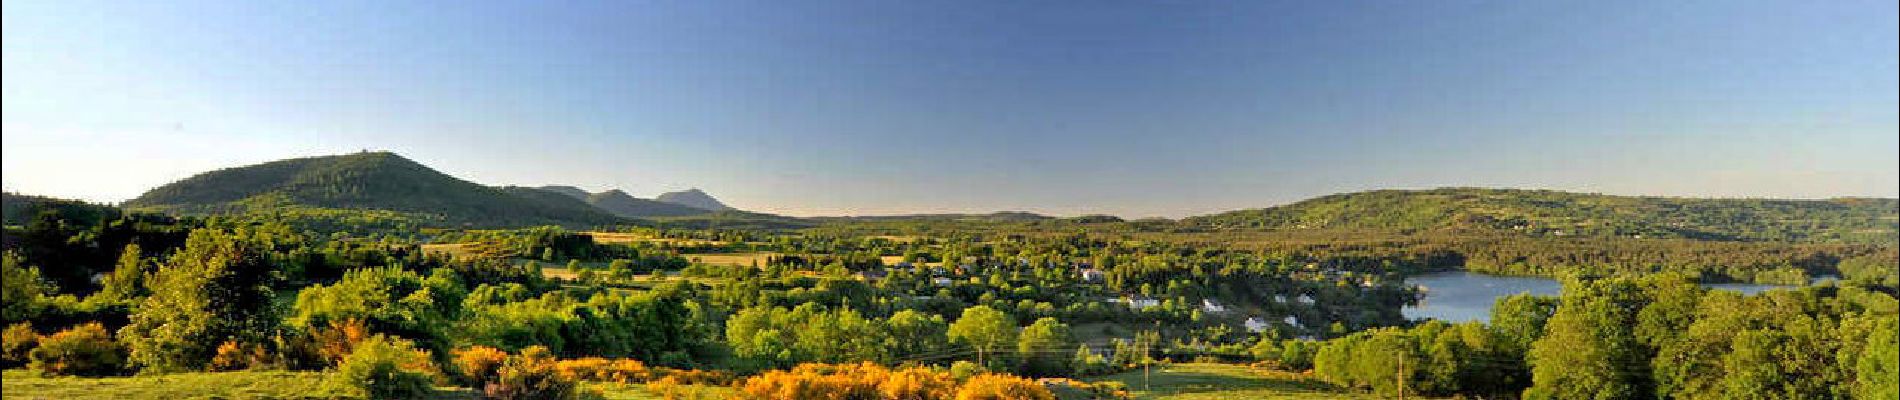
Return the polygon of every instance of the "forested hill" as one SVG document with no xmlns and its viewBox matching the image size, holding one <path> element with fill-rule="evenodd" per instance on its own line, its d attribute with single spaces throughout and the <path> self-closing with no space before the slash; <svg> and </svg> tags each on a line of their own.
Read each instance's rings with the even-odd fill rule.
<svg viewBox="0 0 1900 400">
<path fill-rule="evenodd" d="M 1711 199 L 1619 196 L 1540 190 L 1447 188 L 1428 190 L 1383 190 L 1331 195 L 1277 207 L 1237 211 L 1184 219 L 1182 223 L 1208 229 L 1254 229 L 1273 230 L 1328 229 L 1514 231 L 1539 236 L 1676 237 L 1709 240 L 1764 240 L 1818 242 L 1894 242 L 1900 202 L 1894 199 L 1846 198 L 1823 200 Z"/>
<path fill-rule="evenodd" d="M 473 226 L 514 226 L 548 224 L 576 226 L 619 223 L 625 220 L 566 197 L 530 188 L 495 188 L 458 179 L 390 152 L 362 152 L 353 154 L 291 159 L 207 172 L 150 190 L 139 197 L 126 202 L 124 206 L 182 213 L 207 213 L 241 211 L 263 204 L 300 206 L 335 209 L 384 210 L 427 215 L 446 225 Z"/>
<path fill-rule="evenodd" d="M 683 191 L 663 193 L 655 197 L 656 201 L 713 211 L 730 211 L 735 209 L 726 205 L 715 198 L 696 188 Z"/>
<path fill-rule="evenodd" d="M 34 218 L 36 213 L 45 205 L 58 205 L 69 214 L 116 215 L 117 211 L 108 206 L 89 203 L 81 201 L 5 192 L 0 194 L 0 216 L 3 216 L 5 225 L 25 225 Z M 93 218 L 76 218 L 83 220 L 97 220 L 98 216 Z"/>
</svg>

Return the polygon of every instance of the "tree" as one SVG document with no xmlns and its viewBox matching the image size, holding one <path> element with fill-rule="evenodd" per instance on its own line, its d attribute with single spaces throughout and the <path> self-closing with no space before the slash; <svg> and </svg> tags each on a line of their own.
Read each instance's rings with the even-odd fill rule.
<svg viewBox="0 0 1900 400">
<path fill-rule="evenodd" d="M 953 342 L 968 346 L 977 352 L 979 364 L 989 369 L 992 355 L 999 350 L 1016 343 L 1018 332 L 1017 325 L 1013 317 L 1008 314 L 983 305 L 980 305 L 964 309 L 961 315 L 949 328 L 947 332 L 949 339 Z"/>
<path fill-rule="evenodd" d="M 141 248 L 137 243 L 126 245 L 120 256 L 112 273 L 105 278 L 102 289 L 94 295 L 98 299 L 111 303 L 131 302 L 147 294 L 143 284 L 143 279 L 145 275 L 144 260 L 141 256 Z"/>
<path fill-rule="evenodd" d="M 1863 354 L 1858 360 L 1854 368 L 1857 386 L 1854 392 L 1862 399 L 1885 399 L 1900 398 L 1900 342 L 1900 320 L 1891 315 L 1878 320 L 1872 334 L 1866 338 L 1867 342 Z"/>
<path fill-rule="evenodd" d="M 893 357 L 899 360 L 942 352 L 948 345 L 946 334 L 947 326 L 941 316 L 907 309 L 898 311 L 885 320 L 884 326 L 888 334 L 888 347 Z"/>
<path fill-rule="evenodd" d="M 127 326 L 121 329 L 120 336 L 130 349 L 130 360 L 150 371 L 173 372 L 202 370 L 214 354 L 216 347 L 225 342 L 260 343 L 275 328 L 278 321 L 272 307 L 271 266 L 265 255 L 253 244 L 218 229 L 200 229 L 191 233 L 184 248 L 174 255 L 153 275 L 149 286 L 153 294 L 143 301 Z"/>
<path fill-rule="evenodd" d="M 1023 375 L 1037 377 L 1064 376 L 1074 372 L 1066 350 L 1074 345 L 1074 338 L 1069 326 L 1052 317 L 1043 317 L 1023 329 L 1017 347 L 1017 351 L 1021 358 Z"/>
<path fill-rule="evenodd" d="M 1497 298 L 1491 312 L 1490 325 L 1503 338 L 1504 346 L 1511 351 L 1521 353 L 1529 349 L 1530 345 L 1542 336 L 1547 322 L 1556 311 L 1559 304 L 1558 298 L 1549 296 L 1539 296 L 1524 293 Z"/>
<path fill-rule="evenodd" d="M 1526 399 L 1573 399 L 1577 398 L 1618 399 L 1634 398 L 1650 395 L 1649 354 L 1636 335 L 1637 312 L 1650 301 L 1631 278 L 1611 278 L 1593 281 L 1571 280 L 1565 284 L 1561 305 L 1548 322 L 1545 335 L 1533 344 L 1529 354 L 1533 385 L 1525 393 Z"/>
<path fill-rule="evenodd" d="M 24 264 L 19 255 L 9 251 L 0 256 L 0 320 L 10 323 L 28 320 L 39 315 L 44 307 L 44 298 L 51 290 L 51 286 L 41 278 L 39 269 Z"/>
<path fill-rule="evenodd" d="M 298 293 L 289 324 L 302 327 L 322 327 L 333 321 L 362 320 L 371 331 L 422 341 L 425 347 L 440 350 L 447 341 L 446 329 L 461 315 L 466 294 L 459 279 L 449 269 L 437 269 L 427 279 L 414 272 L 393 267 L 356 269 L 346 272 L 341 280 L 329 286 L 317 285 L 308 287 Z"/>
</svg>

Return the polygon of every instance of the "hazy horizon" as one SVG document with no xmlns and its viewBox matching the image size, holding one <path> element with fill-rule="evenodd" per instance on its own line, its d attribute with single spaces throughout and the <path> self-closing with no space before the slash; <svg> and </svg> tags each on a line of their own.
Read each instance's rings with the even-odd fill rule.
<svg viewBox="0 0 1900 400">
<path fill-rule="evenodd" d="M 121 202 L 154 187 L 214 169 L 368 149 L 393 151 L 458 178 L 493 186 L 571 185 L 594 191 L 619 188 L 639 197 L 696 187 L 739 209 L 797 216 L 1026 211 L 1055 215 L 1184 216 L 1270 206 L 1339 192 L 1446 187 L 1502 187 L 1649 196 L 1751 198 L 1900 197 L 1900 9 L 1892 1 L 1667 3 L 1646 2 L 1309 4 L 1199 3 L 1182 5 L 919 2 L 600 4 L 559 8 L 531 3 L 138 4 L 4 1 L 0 156 L 7 191 L 103 202 Z"/>
</svg>

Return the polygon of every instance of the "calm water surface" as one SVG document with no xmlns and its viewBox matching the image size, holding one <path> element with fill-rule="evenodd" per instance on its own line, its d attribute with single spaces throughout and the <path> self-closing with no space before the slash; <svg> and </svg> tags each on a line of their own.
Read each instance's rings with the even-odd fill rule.
<svg viewBox="0 0 1900 400">
<path fill-rule="evenodd" d="M 1534 277 L 1519 277 L 1488 275 L 1461 271 L 1424 274 L 1408 278 L 1406 282 L 1428 288 L 1419 305 L 1406 307 L 1401 311 L 1408 319 L 1437 319 L 1449 322 L 1478 321 L 1487 321 L 1491 307 L 1497 298 L 1526 292 L 1538 295 L 1558 295 L 1562 285 L 1553 279 Z M 1704 284 L 1705 287 L 1753 294 L 1772 289 L 1790 287 L 1781 285 L 1724 283 L 1726 284 Z"/>
</svg>

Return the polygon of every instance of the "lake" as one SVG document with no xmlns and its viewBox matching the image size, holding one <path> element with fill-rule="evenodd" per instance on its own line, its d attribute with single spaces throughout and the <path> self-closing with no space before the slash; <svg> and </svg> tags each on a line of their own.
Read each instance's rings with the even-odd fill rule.
<svg viewBox="0 0 1900 400">
<path fill-rule="evenodd" d="M 1407 283 L 1429 288 L 1418 305 L 1405 307 L 1401 312 L 1409 319 L 1437 319 L 1449 322 L 1487 321 L 1496 298 L 1526 292 L 1538 295 L 1558 295 L 1562 285 L 1555 280 L 1547 278 L 1487 275 L 1462 271 L 1452 271 L 1418 275 L 1405 279 Z M 1723 283 L 1719 284 L 1703 284 L 1704 287 L 1753 294 L 1772 289 L 1791 287 L 1782 285 Z"/>
</svg>

